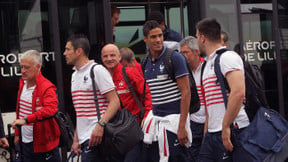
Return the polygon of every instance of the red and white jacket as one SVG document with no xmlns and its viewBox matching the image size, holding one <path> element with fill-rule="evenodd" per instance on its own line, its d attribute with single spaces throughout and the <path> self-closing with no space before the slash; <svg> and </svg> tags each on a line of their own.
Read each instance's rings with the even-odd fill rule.
<svg viewBox="0 0 288 162">
<path fill-rule="evenodd" d="M 51 117 L 57 112 L 58 108 L 58 103 L 55 84 L 54 85 L 40 73 L 36 78 L 36 86 L 32 98 L 32 114 L 27 116 L 28 122 L 33 124 L 33 145 L 35 153 L 40 152 L 46 152 L 50 151 L 56 147 L 57 147 L 59 143 L 60 131 L 59 127 L 57 123 L 54 118 L 49 119 L 38 122 L 44 118 Z M 19 119 L 19 106 L 20 98 L 24 84 L 24 80 L 21 78 L 20 80 L 17 100 L 16 113 L 16 118 Z M 19 136 L 19 131 L 17 128 L 14 135 Z"/>
<path fill-rule="evenodd" d="M 128 109 L 132 114 L 137 114 L 138 120 L 139 122 L 140 120 L 139 115 L 141 111 L 137 103 L 129 89 L 129 88 L 124 79 L 122 72 L 123 65 L 119 63 L 114 69 L 112 78 L 114 83 L 116 87 L 117 92 L 124 107 Z M 126 72 L 129 79 L 133 88 L 137 95 L 141 103 L 143 102 L 141 100 L 142 96 L 144 87 L 144 83 L 145 81 L 142 74 L 140 74 L 138 70 L 136 68 L 132 67 L 126 67 Z M 145 107 L 143 107 L 145 112 L 143 117 L 146 117 L 149 112 L 152 108 L 152 100 L 150 90 L 147 84 L 146 85 L 144 103 Z"/>
</svg>

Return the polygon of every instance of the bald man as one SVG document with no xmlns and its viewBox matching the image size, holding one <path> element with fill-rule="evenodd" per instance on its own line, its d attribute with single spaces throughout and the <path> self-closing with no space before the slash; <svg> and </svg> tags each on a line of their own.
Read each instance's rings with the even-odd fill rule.
<svg viewBox="0 0 288 162">
<path fill-rule="evenodd" d="M 118 47 L 113 44 L 106 44 L 102 49 L 101 54 L 101 58 L 104 65 L 107 68 L 111 75 L 121 102 L 122 102 L 123 106 L 128 109 L 131 113 L 136 115 L 140 124 L 141 120 L 140 115 L 141 111 L 137 103 L 124 79 L 122 71 L 123 66 L 120 62 L 121 58 L 121 55 Z M 148 113 L 152 108 L 152 101 L 150 91 L 148 85 L 146 85 L 144 101 L 142 101 L 143 92 L 144 88 L 145 81 L 143 77 L 137 69 L 133 67 L 125 67 L 126 72 L 132 86 L 141 103 L 143 103 L 144 113 L 144 117 L 141 123 L 143 123 Z M 141 153 L 141 143 L 138 145 L 129 152 L 127 154 L 125 157 L 125 161 L 140 161 Z"/>
</svg>

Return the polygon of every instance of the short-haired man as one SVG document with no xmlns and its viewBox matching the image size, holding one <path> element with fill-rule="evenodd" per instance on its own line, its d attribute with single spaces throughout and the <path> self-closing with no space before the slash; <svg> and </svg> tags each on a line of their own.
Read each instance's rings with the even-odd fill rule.
<svg viewBox="0 0 288 162">
<path fill-rule="evenodd" d="M 159 24 L 156 21 L 152 20 L 146 22 L 143 27 L 143 32 L 144 36 L 143 38 L 149 49 L 148 54 L 147 62 L 144 66 L 145 71 L 144 75 L 150 89 L 152 97 L 153 112 L 149 113 L 145 121 L 143 129 L 145 130 L 144 143 L 151 144 L 149 147 L 144 150 L 146 161 L 190 161 L 190 158 L 188 148 L 191 144 L 192 138 L 188 114 L 189 110 L 190 98 L 189 75 L 185 60 L 185 59 L 180 53 L 173 51 L 171 59 L 174 72 L 175 79 L 169 77 L 163 60 L 168 50 L 166 46 L 163 46 L 163 32 Z"/>
<path fill-rule="evenodd" d="M 190 125 L 192 132 L 193 136 L 192 145 L 190 149 L 192 157 L 196 161 L 197 158 L 199 153 L 202 142 L 204 130 L 205 116 L 205 111 L 204 100 L 202 95 L 201 84 L 201 71 L 202 63 L 204 60 L 200 55 L 200 54 L 196 37 L 190 36 L 186 36 L 180 43 L 180 52 L 185 56 L 190 68 L 195 81 L 197 87 L 197 91 L 201 102 L 200 110 L 190 115 L 191 125 Z"/>
<path fill-rule="evenodd" d="M 147 20 L 149 21 L 150 20 L 154 20 L 158 22 L 163 32 L 164 41 L 173 41 L 180 42 L 182 38 L 181 39 L 181 35 L 177 32 L 173 30 L 168 28 L 165 24 L 165 19 L 163 14 L 159 11 L 151 11 L 153 12 L 149 13 Z"/>
<path fill-rule="evenodd" d="M 41 121 L 43 119 L 51 117 L 57 112 L 58 108 L 58 103 L 56 91 L 56 87 L 47 79 L 41 74 L 42 59 L 40 53 L 34 50 L 29 50 L 22 54 L 20 62 L 21 72 L 22 76 L 20 80 L 17 100 L 16 115 L 17 120 L 13 121 L 12 126 L 15 130 L 15 136 L 14 143 L 17 145 L 19 142 L 19 138 L 20 134 L 22 140 L 20 144 L 22 157 L 23 157 L 22 161 L 27 162 L 38 162 L 42 161 L 57 162 L 61 161 L 58 147 L 60 134 L 60 130 L 58 125 L 54 118 L 49 119 Z M 21 134 L 19 132 L 17 125 L 21 125 Z"/>
<path fill-rule="evenodd" d="M 101 58 L 104 65 L 110 73 L 113 79 L 119 97 L 124 107 L 128 109 L 131 113 L 137 116 L 139 122 L 141 121 L 140 116 L 141 110 L 137 104 L 137 103 L 125 80 L 122 72 L 123 66 L 120 62 L 121 56 L 119 50 L 117 46 L 113 44 L 106 44 L 102 49 L 101 54 Z M 143 102 L 142 99 L 144 88 L 145 81 L 143 75 L 140 74 L 136 68 L 130 67 L 126 67 L 126 73 L 132 87 L 138 97 L 138 99 L 143 106 L 144 115 L 143 122 L 144 122 L 147 115 L 152 108 L 152 104 L 150 91 L 148 85 L 146 85 L 144 100 Z M 138 143 L 140 144 L 136 146 L 130 151 L 126 154 L 125 161 L 141 161 L 141 151 L 142 143 Z"/>
<path fill-rule="evenodd" d="M 228 49 L 229 44 L 228 40 L 229 40 L 228 34 L 226 32 L 222 31 L 221 32 L 221 45 L 227 47 Z"/>
<path fill-rule="evenodd" d="M 134 52 L 129 48 L 128 47 L 124 47 L 120 49 L 121 59 L 120 61 L 123 66 L 134 67 L 143 75 L 143 70 L 142 72 L 141 64 L 136 61 Z"/>
<path fill-rule="evenodd" d="M 120 106 L 119 101 L 112 78 L 106 68 L 101 65 L 96 65 L 93 70 L 95 77 L 96 91 L 99 102 L 100 113 L 102 117 L 98 120 L 94 98 L 92 85 L 92 81 L 90 77 L 90 73 L 91 67 L 95 64 L 93 60 L 89 60 L 90 45 L 86 36 L 82 35 L 72 35 L 67 41 L 64 54 L 67 64 L 74 65 L 74 72 L 71 79 L 71 88 L 72 98 L 76 113 L 76 129 L 72 146 L 71 151 L 74 151 L 78 156 L 81 148 L 81 160 L 85 162 L 104 161 L 104 158 L 100 152 L 98 147 L 102 140 L 105 125 L 114 115 Z"/>
<path fill-rule="evenodd" d="M 119 22 L 120 13 L 120 9 L 113 5 L 111 7 L 111 14 L 112 28 L 113 37 L 113 41 L 115 41 L 115 37 L 114 33 L 115 29 L 114 28 Z"/>
<path fill-rule="evenodd" d="M 200 151 L 198 160 L 202 162 L 223 161 L 227 161 L 231 160 L 236 161 L 241 161 L 241 157 L 235 157 L 241 149 L 237 142 L 238 142 L 237 137 L 239 132 L 249 125 L 249 120 L 245 111 L 244 108 L 243 102 L 245 94 L 245 84 L 243 63 L 239 55 L 232 51 L 225 51 L 220 58 L 220 66 L 222 74 L 226 79 L 230 89 L 228 96 L 228 101 L 226 109 L 224 102 L 219 83 L 217 82 L 217 78 L 214 69 L 214 62 L 217 55 L 216 52 L 224 47 L 221 44 L 221 27 L 216 19 L 206 18 L 197 23 L 196 28 L 197 29 L 196 34 L 200 51 L 201 52 L 206 54 L 206 65 L 203 72 L 203 79 L 202 77 L 203 84 L 204 96 L 206 108 L 206 115 L 207 125 L 204 140 Z M 234 134 L 233 139 L 234 143 L 231 142 L 231 131 L 230 127 L 232 123 L 233 125 Z M 231 157 L 232 150 L 233 152 Z"/>
</svg>

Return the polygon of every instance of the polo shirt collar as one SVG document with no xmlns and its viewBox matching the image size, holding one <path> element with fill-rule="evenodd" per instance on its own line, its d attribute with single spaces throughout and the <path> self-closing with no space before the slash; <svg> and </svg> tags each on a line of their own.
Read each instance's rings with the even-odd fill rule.
<svg viewBox="0 0 288 162">
<path fill-rule="evenodd" d="M 167 46 L 163 44 L 163 47 L 161 52 L 159 56 L 158 54 L 158 56 L 155 60 L 155 61 L 161 58 L 164 54 L 166 52 Z M 151 60 L 151 53 L 149 49 L 148 55 L 150 58 Z"/>
</svg>

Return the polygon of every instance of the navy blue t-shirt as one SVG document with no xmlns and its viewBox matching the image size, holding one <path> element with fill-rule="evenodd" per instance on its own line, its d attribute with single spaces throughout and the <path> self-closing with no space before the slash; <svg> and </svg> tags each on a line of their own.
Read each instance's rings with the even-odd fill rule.
<svg viewBox="0 0 288 162">
<path fill-rule="evenodd" d="M 168 74 L 163 61 L 165 53 L 167 48 L 165 46 L 161 53 L 155 61 L 151 62 L 151 55 L 149 54 L 147 62 L 145 69 L 145 78 L 149 86 L 151 92 L 153 109 L 152 110 L 154 115 L 161 116 L 165 116 L 171 114 L 179 114 L 180 112 L 181 92 L 177 85 L 177 82 L 172 79 L 168 77 Z M 174 71 L 175 77 L 176 79 L 182 76 L 188 75 L 189 73 L 186 64 L 184 56 L 178 52 L 174 51 L 172 55 L 172 63 Z"/>
</svg>

